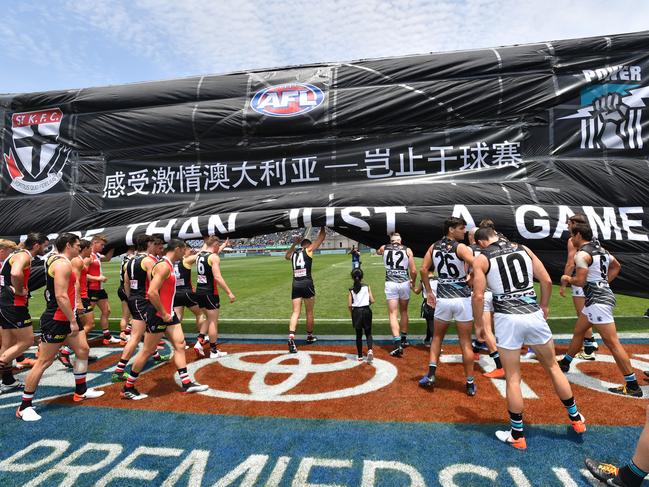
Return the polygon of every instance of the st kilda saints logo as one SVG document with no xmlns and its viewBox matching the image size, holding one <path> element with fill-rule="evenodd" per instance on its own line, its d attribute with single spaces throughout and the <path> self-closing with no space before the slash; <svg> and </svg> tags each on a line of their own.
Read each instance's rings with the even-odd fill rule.
<svg viewBox="0 0 649 487">
<path fill-rule="evenodd" d="M 617 65 L 591 70 L 583 70 L 582 75 L 589 84 L 580 94 L 581 107 L 571 114 L 559 118 L 558 120 L 579 120 L 580 128 L 580 149 L 611 150 L 634 150 L 643 149 L 647 144 L 647 134 L 643 134 L 643 119 L 649 115 L 646 111 L 646 102 L 649 97 L 649 86 L 642 86 L 642 66 Z"/>
<path fill-rule="evenodd" d="M 69 149 L 61 145 L 58 141 L 63 114 L 59 108 L 45 110 L 17 113 L 12 114 L 11 133 L 12 137 L 8 153 L 3 154 L 7 172 L 11 181 L 11 187 L 22 193 L 29 194 L 36 194 L 44 192 L 56 185 L 62 179 L 62 170 L 67 160 L 69 153 Z"/>
</svg>

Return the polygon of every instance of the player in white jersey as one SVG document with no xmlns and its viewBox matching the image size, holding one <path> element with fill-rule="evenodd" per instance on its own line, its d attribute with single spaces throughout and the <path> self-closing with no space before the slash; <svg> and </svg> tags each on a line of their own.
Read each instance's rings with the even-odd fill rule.
<svg viewBox="0 0 649 487">
<path fill-rule="evenodd" d="M 518 449 L 526 449 L 526 442 L 523 430 L 523 397 L 521 392 L 520 349 L 524 343 L 534 346 L 537 358 L 550 378 L 557 394 L 564 404 L 575 432 L 582 433 L 586 430 L 584 417 L 577 410 L 570 384 L 556 362 L 554 344 L 551 331 L 547 323 L 548 306 L 552 289 L 552 281 L 541 261 L 528 248 L 498 237 L 493 227 L 478 228 L 475 237 L 483 252 L 473 262 L 473 290 L 472 303 L 477 331 L 483 328 L 484 291 L 489 287 L 493 295 L 495 333 L 499 351 L 506 375 L 506 395 L 511 427 L 510 431 L 496 431 L 498 439 Z M 532 279 L 540 281 L 541 292 L 540 303 L 538 303 Z"/>
<path fill-rule="evenodd" d="M 582 312 L 588 320 L 580 326 L 576 326 L 571 344 L 566 354 L 559 363 L 562 370 L 568 372 L 573 355 L 580 349 L 585 330 L 594 325 L 611 352 L 619 369 L 624 376 L 625 382 L 624 386 L 609 388 L 610 392 L 626 396 L 643 397 L 643 392 L 639 386 L 628 356 L 619 340 L 617 333 L 613 315 L 616 299 L 609 285 L 619 274 L 621 267 L 617 259 L 606 251 L 599 243 L 592 240 L 593 236 L 590 226 L 586 224 L 575 224 L 571 232 L 573 244 L 578 250 L 575 256 L 576 276 L 563 275 L 561 281 L 565 286 L 574 284 L 584 288 L 585 305 Z"/>
<path fill-rule="evenodd" d="M 410 295 L 410 290 L 414 285 L 416 277 L 416 270 L 413 253 L 409 248 L 402 244 L 401 235 L 393 232 L 390 237 L 390 243 L 379 248 L 377 254 L 382 255 L 386 272 L 385 277 L 385 292 L 388 309 L 390 326 L 393 339 L 393 348 L 390 355 L 399 357 L 403 355 L 403 347 L 408 345 L 407 339 L 408 325 L 408 306 Z"/>
<path fill-rule="evenodd" d="M 575 265 L 574 258 L 577 250 L 574 246 L 570 237 L 570 233 L 577 223 L 588 224 L 588 220 L 585 214 L 579 213 L 568 218 L 567 224 L 569 235 L 567 246 L 567 258 L 564 270 L 564 275 L 575 276 Z M 585 303 L 584 288 L 575 285 L 571 285 L 572 296 L 573 304 L 577 314 L 577 321 L 574 329 L 586 327 L 587 319 L 582 312 Z M 576 357 L 583 360 L 595 360 L 595 352 L 598 347 L 597 341 L 593 338 L 592 328 L 588 328 L 585 333 L 583 341 L 584 351 L 577 353 Z M 565 292 L 566 286 L 562 283 L 559 291 L 561 296 L 565 298 Z"/>
<path fill-rule="evenodd" d="M 504 379 L 505 375 L 497 348 L 496 340 L 493 331 L 493 296 L 491 291 L 487 289 L 484 294 L 483 320 L 485 324 L 482 330 L 482 337 L 476 333 L 476 340 L 472 342 L 473 351 L 476 352 L 476 345 L 482 343 L 488 352 L 490 357 L 493 359 L 495 367 L 492 371 L 486 372 L 482 375 L 488 378 L 493 378 Z M 475 234 L 477 226 L 469 231 L 469 237 L 470 247 L 475 257 L 481 254 L 481 248 L 475 241 Z M 479 351 L 475 358 L 479 359 Z"/>
<path fill-rule="evenodd" d="M 443 340 L 451 321 L 455 321 L 461 348 L 466 379 L 466 393 L 470 396 L 477 394 L 473 374 L 473 361 L 474 357 L 471 342 L 471 335 L 473 320 L 471 305 L 471 289 L 467 282 L 467 270 L 473 260 L 473 254 L 470 248 L 459 241 L 463 239 L 466 232 L 466 222 L 463 218 L 451 217 L 444 221 L 444 238 L 431 245 L 425 255 L 420 271 L 422 282 L 426 288 L 428 305 L 435 308 L 434 332 L 430 350 L 428 372 L 418 383 L 423 387 L 433 387 Z M 434 267 L 438 277 L 437 293 L 433 293 L 428 280 L 428 273 Z"/>
</svg>

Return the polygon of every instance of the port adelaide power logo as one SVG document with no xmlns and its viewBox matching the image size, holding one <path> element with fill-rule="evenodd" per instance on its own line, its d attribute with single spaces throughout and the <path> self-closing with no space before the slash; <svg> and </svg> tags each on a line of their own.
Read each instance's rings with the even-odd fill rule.
<svg viewBox="0 0 649 487">
<path fill-rule="evenodd" d="M 67 160 L 70 150 L 59 143 L 60 126 L 64 116 L 59 107 L 45 110 L 19 113 L 13 113 L 11 120 L 11 142 L 8 150 L 3 155 L 11 186 L 17 191 L 27 194 L 36 194 L 44 192 L 56 185 L 62 179 L 62 170 Z"/>
<path fill-rule="evenodd" d="M 583 150 L 647 150 L 647 133 L 643 134 L 643 126 L 646 131 L 647 105 L 649 97 L 649 87 L 643 77 L 643 65 L 615 65 L 601 68 L 584 70 L 578 79 L 585 80 L 586 86 L 580 91 L 579 104 L 575 110 L 559 118 L 559 121 L 579 122 L 579 148 Z"/>
</svg>

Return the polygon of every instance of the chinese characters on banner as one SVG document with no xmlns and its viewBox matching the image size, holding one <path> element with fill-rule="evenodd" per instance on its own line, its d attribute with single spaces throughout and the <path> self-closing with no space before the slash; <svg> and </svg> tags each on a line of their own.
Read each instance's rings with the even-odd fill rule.
<svg viewBox="0 0 649 487">
<path fill-rule="evenodd" d="M 522 162 L 519 142 L 505 141 L 501 143 L 478 142 L 471 146 L 430 146 L 427 151 L 419 153 L 411 146 L 405 151 L 395 151 L 390 148 L 376 148 L 364 151 L 363 161 L 359 163 L 320 161 L 317 156 L 278 159 L 258 162 L 246 161 L 230 164 L 220 163 L 191 164 L 176 166 L 164 166 L 126 171 L 117 170 L 112 174 L 106 174 L 102 197 L 110 199 L 140 195 L 179 194 L 275 187 L 319 182 L 321 178 L 327 180 L 346 179 L 333 174 L 335 170 L 353 171 L 355 178 L 378 179 L 396 177 L 419 176 L 457 171 L 478 170 L 495 167 L 500 168 L 508 166 L 518 167 Z"/>
</svg>

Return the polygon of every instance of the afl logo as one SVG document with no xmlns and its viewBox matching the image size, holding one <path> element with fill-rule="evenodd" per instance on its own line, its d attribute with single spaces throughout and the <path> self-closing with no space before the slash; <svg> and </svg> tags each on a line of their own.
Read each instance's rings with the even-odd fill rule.
<svg viewBox="0 0 649 487">
<path fill-rule="evenodd" d="M 323 91 L 314 85 L 302 83 L 287 83 L 289 84 L 277 85 L 258 91 L 253 97 L 251 101 L 251 106 L 253 110 L 261 114 L 276 117 L 291 117 L 303 114 L 313 110 L 324 102 L 325 95 Z"/>
</svg>

